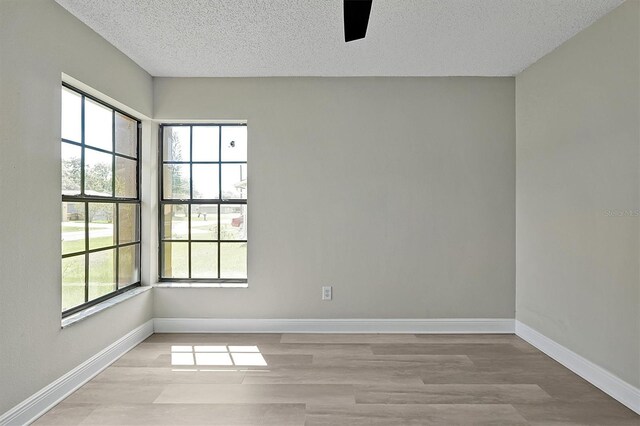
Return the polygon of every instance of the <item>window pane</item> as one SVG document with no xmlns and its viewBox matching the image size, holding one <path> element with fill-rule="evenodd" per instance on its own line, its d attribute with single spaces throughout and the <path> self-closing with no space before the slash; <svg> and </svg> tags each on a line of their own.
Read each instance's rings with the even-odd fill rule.
<svg viewBox="0 0 640 426">
<path fill-rule="evenodd" d="M 115 279 L 115 249 L 110 249 L 89 254 L 89 301 L 116 290 Z"/>
<path fill-rule="evenodd" d="M 78 195 L 81 191 L 81 147 L 74 145 L 62 142 L 61 147 L 62 175 L 62 195 Z"/>
<path fill-rule="evenodd" d="M 62 312 L 81 304 L 85 302 L 85 255 L 79 255 L 62 259 Z"/>
<path fill-rule="evenodd" d="M 221 229 L 221 240 L 247 240 L 246 215 L 246 205 L 221 205 L 220 223 Z"/>
<path fill-rule="evenodd" d="M 93 196 L 112 196 L 112 155 L 85 148 L 85 194 Z"/>
<path fill-rule="evenodd" d="M 162 237 L 164 239 L 179 240 L 185 239 L 184 240 L 188 239 L 188 218 L 187 214 L 188 210 L 188 205 L 184 204 L 163 205 L 163 214 Z"/>
<path fill-rule="evenodd" d="M 62 202 L 62 227 L 61 231 L 62 247 L 62 254 L 66 254 L 85 251 L 85 207 L 84 203 L 80 203 Z"/>
<path fill-rule="evenodd" d="M 116 197 L 137 198 L 137 165 L 136 161 L 116 156 L 115 160 L 116 172 L 115 185 Z"/>
<path fill-rule="evenodd" d="M 118 216 L 119 224 L 118 231 L 119 243 L 121 244 L 139 241 L 140 237 L 140 219 L 139 206 L 136 204 L 123 203 L 119 205 L 119 218 Z"/>
<path fill-rule="evenodd" d="M 189 165 L 184 165 L 172 164 L 163 166 L 163 195 L 165 199 L 190 199 L 190 170 Z"/>
<path fill-rule="evenodd" d="M 137 157 L 137 122 L 115 111 L 115 134 L 116 152 L 122 154 L 133 157 Z"/>
<path fill-rule="evenodd" d="M 115 245 L 115 238 L 113 222 L 115 217 L 115 204 L 109 203 L 89 203 L 89 249 L 94 249 L 111 246 Z"/>
<path fill-rule="evenodd" d="M 219 126 L 194 126 L 192 131 L 193 135 L 192 150 L 193 148 L 193 161 L 218 161 L 219 153 Z"/>
<path fill-rule="evenodd" d="M 217 278 L 217 243 L 191 243 L 191 256 L 192 278 Z"/>
<path fill-rule="evenodd" d="M 186 126 L 181 126 L 177 127 L 164 127 L 163 134 L 164 138 L 163 145 L 163 161 L 183 161 L 187 162 L 190 161 L 190 127 Z"/>
<path fill-rule="evenodd" d="M 118 275 L 118 288 L 122 288 L 140 281 L 140 273 L 139 269 L 140 259 L 140 248 L 139 244 L 119 248 L 118 266 L 119 270 Z"/>
<path fill-rule="evenodd" d="M 221 252 L 220 257 L 220 270 L 221 278 L 247 278 L 247 243 L 221 243 L 220 248 Z"/>
<path fill-rule="evenodd" d="M 218 216 L 217 218 L 218 209 L 218 205 L 198 205 L 194 204 L 191 208 L 191 238 L 194 240 L 218 240 Z"/>
<path fill-rule="evenodd" d="M 217 199 L 218 197 L 219 165 L 199 164 L 195 164 L 192 166 L 193 180 L 193 199 Z"/>
<path fill-rule="evenodd" d="M 162 243 L 163 249 L 162 255 L 163 257 L 163 269 L 162 273 L 164 278 L 188 278 L 189 259 L 188 257 L 189 243 L 185 242 L 175 243 Z"/>
<path fill-rule="evenodd" d="M 221 145 L 222 161 L 236 161 L 247 162 L 247 126 L 222 126 L 222 143 Z"/>
<path fill-rule="evenodd" d="M 112 110 L 85 97 L 85 144 L 111 151 L 113 150 L 112 131 Z"/>
<path fill-rule="evenodd" d="M 222 164 L 222 199 L 247 199 L 247 164 Z"/>
<path fill-rule="evenodd" d="M 63 87 L 62 90 L 61 113 L 61 137 L 70 140 L 80 143 L 81 141 L 81 104 L 82 100 L 79 94 Z"/>
</svg>

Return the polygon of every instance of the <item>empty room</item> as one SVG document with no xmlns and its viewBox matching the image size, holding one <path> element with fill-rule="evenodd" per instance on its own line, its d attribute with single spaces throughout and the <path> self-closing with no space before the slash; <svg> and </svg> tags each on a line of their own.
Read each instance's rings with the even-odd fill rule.
<svg viewBox="0 0 640 426">
<path fill-rule="evenodd" d="M 0 425 L 270 425 L 274 426 L 505 425 L 640 425 L 640 0 L 0 0 Z"/>
</svg>

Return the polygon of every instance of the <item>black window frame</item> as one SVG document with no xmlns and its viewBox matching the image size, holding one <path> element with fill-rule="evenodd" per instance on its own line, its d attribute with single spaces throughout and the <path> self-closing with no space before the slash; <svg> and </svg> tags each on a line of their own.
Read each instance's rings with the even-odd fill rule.
<svg viewBox="0 0 640 426">
<path fill-rule="evenodd" d="M 210 123 L 161 123 L 159 127 L 158 150 L 158 282 L 165 282 L 213 284 L 246 285 L 248 281 L 248 238 L 243 240 L 224 240 L 220 238 L 221 229 L 220 222 L 220 205 L 241 205 L 248 206 L 248 196 L 244 199 L 222 199 L 222 164 L 244 164 L 248 167 L 248 153 L 245 161 L 222 161 L 222 127 L 247 127 L 247 123 L 212 122 Z M 218 224 L 217 228 L 218 238 L 214 240 L 191 239 L 191 206 L 200 204 L 218 205 L 218 212 L 217 216 Z M 245 243 L 247 247 L 247 278 L 220 278 L 221 266 L 220 258 L 221 254 L 220 245 L 224 243 Z M 198 243 L 217 243 L 217 264 L 218 278 L 191 278 L 192 252 L 191 247 L 193 242 Z M 190 161 L 165 161 L 163 152 L 164 146 L 164 130 L 168 127 L 190 127 Z M 192 172 L 194 164 L 218 164 L 218 199 L 211 199 L 193 198 L 193 176 Z M 179 164 L 189 165 L 190 171 L 189 188 L 190 198 L 164 199 L 164 165 Z M 189 278 L 164 277 L 163 244 L 167 242 L 172 243 L 188 243 Z M 192 155 L 193 151 L 193 127 L 218 127 L 218 161 L 193 161 Z M 163 216 L 164 206 L 169 204 L 180 205 L 188 204 L 187 225 L 189 232 L 189 238 L 177 240 L 163 237 Z"/>
<path fill-rule="evenodd" d="M 85 256 L 85 299 L 84 303 L 62 311 L 63 319 L 133 289 L 141 286 L 142 266 L 142 240 L 141 183 L 142 147 L 141 143 L 142 124 L 141 120 L 118 108 L 63 81 L 61 86 L 81 96 L 81 143 L 60 137 L 60 142 L 76 146 L 81 148 L 81 165 L 80 169 L 81 177 L 79 195 L 62 195 L 61 203 L 80 203 L 84 205 L 85 239 L 85 248 L 81 251 L 62 254 L 61 259 L 82 255 Z M 112 196 L 85 195 L 85 148 L 112 155 Z M 85 98 L 112 110 L 112 147 L 111 151 L 85 144 Z M 116 290 L 89 301 L 89 255 L 95 253 L 114 249 L 115 285 Z M 115 205 L 114 226 L 114 236 L 115 244 L 108 246 L 93 249 L 89 249 L 89 203 L 107 203 Z M 136 122 L 137 129 L 136 134 L 137 141 L 136 148 L 136 157 L 116 153 L 115 113 L 120 114 Z M 136 197 L 116 197 L 116 157 L 136 161 Z M 139 278 L 137 282 L 118 289 L 119 269 L 119 248 L 139 245 L 138 257 Z M 121 204 L 132 204 L 137 206 L 136 223 L 138 227 L 137 234 L 133 242 L 119 243 L 119 216 Z"/>
</svg>

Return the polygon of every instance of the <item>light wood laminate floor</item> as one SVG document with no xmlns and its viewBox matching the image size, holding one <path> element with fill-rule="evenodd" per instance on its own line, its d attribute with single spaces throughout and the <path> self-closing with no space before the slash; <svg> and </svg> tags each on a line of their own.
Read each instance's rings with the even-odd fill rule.
<svg viewBox="0 0 640 426">
<path fill-rule="evenodd" d="M 125 355 L 38 420 L 35 424 L 130 425 L 320 425 L 450 425 L 471 424 L 510 425 L 640 425 L 639 416 L 514 335 L 272 334 L 154 334 Z"/>
</svg>

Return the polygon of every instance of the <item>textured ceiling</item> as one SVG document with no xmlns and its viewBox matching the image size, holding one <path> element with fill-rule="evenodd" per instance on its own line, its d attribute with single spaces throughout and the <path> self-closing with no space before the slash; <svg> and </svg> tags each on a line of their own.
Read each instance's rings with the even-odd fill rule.
<svg viewBox="0 0 640 426">
<path fill-rule="evenodd" d="M 341 0 L 55 0 L 154 76 L 508 76 L 516 74 L 620 4 L 624 0 L 374 0 L 367 35 L 364 40 L 344 43 Z"/>
</svg>

